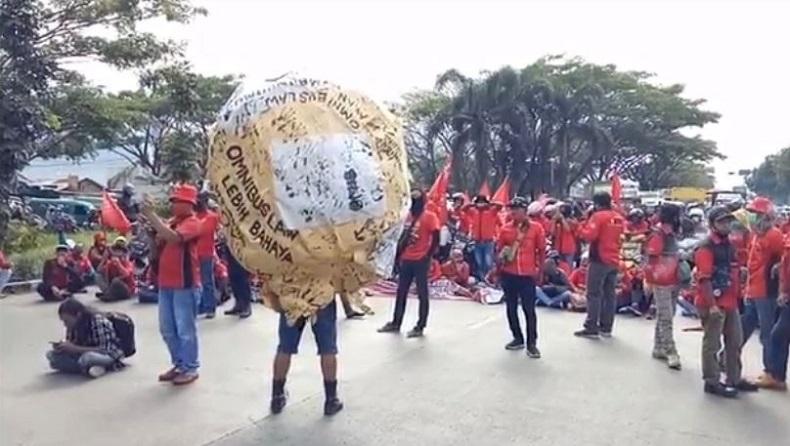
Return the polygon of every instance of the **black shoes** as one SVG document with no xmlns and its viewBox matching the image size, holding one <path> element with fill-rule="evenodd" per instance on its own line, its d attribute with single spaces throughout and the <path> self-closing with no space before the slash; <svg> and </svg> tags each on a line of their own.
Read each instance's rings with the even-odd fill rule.
<svg viewBox="0 0 790 446">
<path fill-rule="evenodd" d="M 731 399 L 737 398 L 738 394 L 738 390 L 734 387 L 728 386 L 721 383 L 711 384 L 707 382 L 704 386 L 704 392 L 710 394 Z"/>
<path fill-rule="evenodd" d="M 380 333 L 397 333 L 400 331 L 400 327 L 396 326 L 393 322 L 389 322 L 377 330 Z"/>
<path fill-rule="evenodd" d="M 248 318 L 252 315 L 252 311 L 251 308 L 246 308 L 248 309 L 242 310 L 238 313 L 238 315 L 240 319 L 244 319 Z"/>
<path fill-rule="evenodd" d="M 505 345 L 505 349 L 509 351 L 515 351 L 524 349 L 525 346 L 524 341 L 514 340 Z"/>
<path fill-rule="evenodd" d="M 353 311 L 347 314 L 346 313 L 346 318 L 352 320 L 364 319 L 365 314 L 357 311 Z"/>
<path fill-rule="evenodd" d="M 271 413 L 276 415 L 281 413 L 285 407 L 287 403 L 287 398 L 286 394 L 281 394 L 279 395 L 273 396 L 271 402 L 270 407 Z"/>
<path fill-rule="evenodd" d="M 759 387 L 758 385 L 745 380 L 741 380 L 739 383 L 733 387 L 739 391 L 746 392 L 757 392 L 759 391 Z"/>
<path fill-rule="evenodd" d="M 236 307 L 234 307 L 230 309 L 225 311 L 224 314 L 224 315 L 231 316 L 239 315 L 240 314 L 242 310 Z"/>
<path fill-rule="evenodd" d="M 527 356 L 530 358 L 537 359 L 541 358 L 541 353 L 538 348 L 534 345 L 530 345 L 526 347 Z"/>
<path fill-rule="evenodd" d="M 424 336 L 423 329 L 418 327 L 415 327 L 407 333 L 407 338 L 415 338 L 422 337 Z"/>
<path fill-rule="evenodd" d="M 324 411 L 324 416 L 332 416 L 343 410 L 344 406 L 342 402 L 336 397 L 331 399 L 330 399 L 325 402 Z"/>
<path fill-rule="evenodd" d="M 578 331 L 574 332 L 574 336 L 586 338 L 591 339 L 600 339 L 600 335 L 599 332 L 586 329 L 583 329 Z"/>
</svg>

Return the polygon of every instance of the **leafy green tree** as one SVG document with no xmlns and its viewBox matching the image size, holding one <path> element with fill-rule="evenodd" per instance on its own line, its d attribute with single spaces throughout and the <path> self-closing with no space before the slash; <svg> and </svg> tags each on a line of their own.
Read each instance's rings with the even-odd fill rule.
<svg viewBox="0 0 790 446">
<path fill-rule="evenodd" d="M 775 200 L 785 203 L 790 203 L 790 147 L 787 147 L 774 154 L 767 156 L 763 162 L 747 176 L 746 181 L 747 186 L 753 191 L 761 195 L 769 196 Z"/>
</svg>

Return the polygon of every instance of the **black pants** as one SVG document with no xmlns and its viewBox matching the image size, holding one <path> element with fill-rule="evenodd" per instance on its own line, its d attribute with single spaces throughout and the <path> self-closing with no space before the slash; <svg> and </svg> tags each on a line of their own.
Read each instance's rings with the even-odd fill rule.
<svg viewBox="0 0 790 446">
<path fill-rule="evenodd" d="M 252 293 L 250 285 L 250 274 L 238 261 L 232 254 L 227 255 L 230 287 L 235 299 L 234 309 L 246 311 L 251 308 Z"/>
<path fill-rule="evenodd" d="M 393 321 L 394 325 L 400 327 L 402 323 L 406 307 L 408 293 L 412 283 L 416 282 L 417 293 L 419 300 L 419 319 L 416 325 L 416 328 L 424 329 L 426 327 L 429 311 L 428 280 L 429 259 L 418 261 L 409 261 L 405 260 L 400 263 L 397 293 Z"/>
<path fill-rule="evenodd" d="M 526 327 L 527 345 L 534 346 L 537 341 L 537 319 L 535 307 L 536 294 L 535 289 L 535 278 L 527 276 L 520 276 L 504 273 L 501 278 L 502 285 L 505 297 L 507 319 L 514 341 L 524 342 L 524 336 L 521 329 L 518 313 L 519 302 L 520 302 L 526 317 Z"/>
</svg>

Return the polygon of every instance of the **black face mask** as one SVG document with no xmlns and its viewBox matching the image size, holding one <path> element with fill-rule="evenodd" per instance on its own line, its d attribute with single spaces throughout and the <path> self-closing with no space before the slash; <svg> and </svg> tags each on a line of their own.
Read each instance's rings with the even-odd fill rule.
<svg viewBox="0 0 790 446">
<path fill-rule="evenodd" d="M 423 211 L 425 207 L 425 197 L 421 196 L 417 198 L 412 198 L 411 211 L 412 215 L 420 215 Z"/>
</svg>

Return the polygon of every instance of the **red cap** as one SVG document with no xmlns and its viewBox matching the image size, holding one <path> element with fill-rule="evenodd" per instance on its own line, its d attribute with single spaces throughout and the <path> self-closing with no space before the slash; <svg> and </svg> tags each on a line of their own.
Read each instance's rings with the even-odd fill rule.
<svg viewBox="0 0 790 446">
<path fill-rule="evenodd" d="M 761 214 L 770 215 L 774 214 L 775 210 L 774 205 L 770 199 L 763 197 L 756 197 L 750 202 L 746 208 L 748 211 Z"/>
<path fill-rule="evenodd" d="M 197 204 L 198 191 L 194 186 L 187 184 L 180 184 L 174 186 L 171 192 L 170 197 L 170 201 L 178 201 L 191 203 L 193 205 Z"/>
</svg>

